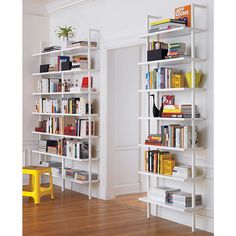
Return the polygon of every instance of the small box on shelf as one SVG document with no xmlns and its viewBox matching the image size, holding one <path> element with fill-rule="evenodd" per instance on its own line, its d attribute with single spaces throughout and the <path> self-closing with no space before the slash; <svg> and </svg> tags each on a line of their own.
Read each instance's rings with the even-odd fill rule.
<svg viewBox="0 0 236 236">
<path fill-rule="evenodd" d="M 147 61 L 161 60 L 166 58 L 168 51 L 167 49 L 157 49 L 155 50 L 148 50 L 147 53 Z"/>
</svg>

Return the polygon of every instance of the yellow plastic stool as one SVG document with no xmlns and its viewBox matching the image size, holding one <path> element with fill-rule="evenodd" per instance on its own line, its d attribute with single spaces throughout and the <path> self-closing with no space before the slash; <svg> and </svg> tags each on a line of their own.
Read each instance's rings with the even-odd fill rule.
<svg viewBox="0 0 236 236">
<path fill-rule="evenodd" d="M 41 203 L 40 202 L 40 198 L 43 196 L 51 194 L 51 199 L 54 199 L 53 192 L 53 187 L 52 176 L 51 167 L 33 166 L 27 166 L 22 168 L 22 173 L 24 174 L 28 174 L 30 175 L 29 188 L 30 188 L 29 191 L 27 191 L 23 190 L 22 195 L 24 196 L 31 197 L 34 199 L 34 203 L 37 204 Z M 44 173 L 48 173 L 50 177 L 50 183 L 49 187 L 41 187 L 40 184 L 40 175 Z"/>
</svg>

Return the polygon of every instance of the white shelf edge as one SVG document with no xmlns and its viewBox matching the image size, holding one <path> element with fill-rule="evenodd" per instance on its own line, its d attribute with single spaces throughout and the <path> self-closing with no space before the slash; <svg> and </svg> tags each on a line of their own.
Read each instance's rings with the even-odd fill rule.
<svg viewBox="0 0 236 236">
<path fill-rule="evenodd" d="M 200 118 L 202 117 L 198 118 L 173 118 L 157 117 L 138 117 L 139 120 L 158 120 L 163 121 L 161 120 L 166 121 L 191 121 L 193 120 L 198 121 L 205 120 L 205 118 Z"/>
<path fill-rule="evenodd" d="M 90 47 L 91 52 L 92 51 L 97 51 L 101 49 L 99 47 L 95 47 L 81 46 L 74 46 L 76 47 L 72 47 L 58 50 L 54 50 L 49 52 L 33 53 L 32 56 L 34 57 L 48 55 L 58 54 L 64 52 L 68 52 L 77 50 L 86 52 Z"/>
<path fill-rule="evenodd" d="M 151 176 L 155 177 L 160 178 L 171 180 L 182 182 L 192 182 L 203 179 L 204 177 L 203 175 L 199 176 L 197 176 L 193 179 L 194 178 L 184 178 L 172 176 L 169 176 L 155 173 L 142 171 L 137 172 L 142 175 Z"/>
<path fill-rule="evenodd" d="M 89 136 L 91 137 L 87 136 L 86 137 L 74 136 L 68 135 L 58 134 L 54 134 L 46 133 L 42 132 L 32 131 L 33 134 L 44 135 L 50 136 L 61 137 L 76 139 L 82 139 L 80 140 L 86 139 L 90 139 L 88 138 L 95 139 L 100 137 L 98 136 Z"/>
<path fill-rule="evenodd" d="M 174 63 L 172 64 L 179 63 L 189 63 L 193 61 L 197 62 L 206 60 L 204 59 L 197 58 L 193 58 L 186 56 L 181 57 L 168 59 L 166 59 L 150 61 L 139 62 L 138 65 L 140 66 L 154 64 L 160 63 L 161 64 L 169 64 Z"/>
<path fill-rule="evenodd" d="M 80 73 L 86 73 L 90 71 L 91 73 L 100 71 L 97 69 L 90 69 L 92 70 L 86 69 L 71 69 L 73 70 L 57 71 L 46 72 L 38 73 L 33 73 L 32 76 L 36 76 L 49 75 L 60 75 L 65 74 Z"/>
<path fill-rule="evenodd" d="M 174 206 L 170 204 L 166 203 L 159 202 L 147 197 L 146 195 L 146 197 L 142 197 L 138 198 L 138 200 L 148 203 L 160 206 L 161 207 L 167 208 L 170 209 L 177 211 L 184 212 L 188 212 L 190 213 L 195 211 L 195 210 L 203 208 L 202 204 L 201 206 L 196 206 L 195 208 L 187 207 L 183 208 Z"/>
<path fill-rule="evenodd" d="M 160 35 L 160 36 L 166 34 L 165 38 L 168 38 L 168 35 L 175 33 L 179 34 L 175 36 L 170 36 L 172 37 L 176 37 L 190 35 L 193 30 L 193 28 L 191 27 L 179 26 L 181 27 L 172 28 L 174 29 L 163 30 L 155 32 L 139 35 L 138 38 L 144 38 L 151 37 L 155 36 Z M 195 28 L 195 33 L 202 33 L 207 31 L 204 29 L 199 28 Z"/>
<path fill-rule="evenodd" d="M 55 154 L 47 153 L 48 152 L 43 152 L 35 150 L 32 150 L 33 153 L 45 155 L 59 158 L 63 158 L 69 160 L 80 162 L 87 162 L 90 160 L 88 159 L 80 159 L 70 158 L 68 157 Z M 98 158 L 91 158 L 91 161 L 97 161 L 100 159 Z"/>
<path fill-rule="evenodd" d="M 48 95 L 80 95 L 87 94 L 85 95 L 90 94 L 99 94 L 99 92 L 94 91 L 90 92 L 86 91 L 82 91 L 80 92 L 61 92 L 45 93 L 32 93 L 33 96 Z"/>
<path fill-rule="evenodd" d="M 166 89 L 142 89 L 138 90 L 139 93 L 158 92 L 172 92 L 191 91 L 195 90 L 196 91 L 202 91 L 206 89 L 204 88 L 194 88 L 196 89 L 192 88 L 168 88 Z"/>
<path fill-rule="evenodd" d="M 64 113 L 66 114 L 60 113 L 46 113 L 36 112 L 32 112 L 33 115 L 38 115 L 53 116 L 70 116 L 75 117 L 88 118 L 89 116 L 94 117 L 98 117 L 101 115 L 99 114 L 95 114 L 87 115 L 89 114 L 84 115 L 74 114 L 68 114 Z"/>
<path fill-rule="evenodd" d="M 98 180 L 100 179 L 94 180 L 89 181 L 77 180 L 73 178 L 67 177 L 62 178 L 67 181 L 69 181 L 75 183 L 82 184 L 97 183 L 101 180 Z"/>
<path fill-rule="evenodd" d="M 200 150 L 204 148 L 200 147 L 197 147 L 193 149 L 191 148 L 179 148 L 173 147 L 161 146 L 153 145 L 139 144 L 138 146 L 143 148 L 147 147 L 145 148 L 153 148 L 161 150 L 165 150 L 176 151 L 187 151 Z"/>
</svg>

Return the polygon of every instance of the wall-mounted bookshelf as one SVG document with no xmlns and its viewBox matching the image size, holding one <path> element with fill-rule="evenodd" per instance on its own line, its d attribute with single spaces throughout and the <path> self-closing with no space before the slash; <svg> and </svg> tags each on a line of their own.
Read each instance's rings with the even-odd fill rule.
<svg viewBox="0 0 236 236">
<path fill-rule="evenodd" d="M 146 51 L 151 50 L 150 46 L 155 41 L 159 43 L 168 40 L 172 42 L 176 39 L 177 42 L 181 42 L 181 37 L 185 36 L 190 38 L 190 55 L 187 56 L 183 55 L 176 58 L 166 58 L 139 62 L 138 65 L 146 69 L 146 83 L 146 88 L 141 88 L 138 92 L 141 96 L 144 105 L 146 103 L 147 114 L 141 114 L 138 118 L 142 123 L 142 127 L 146 127 L 146 132 L 151 140 L 142 140 L 143 143 L 139 144 L 141 151 L 141 156 L 144 160 L 144 170 L 140 170 L 139 174 L 147 179 L 147 196 L 139 198 L 139 200 L 147 203 L 147 218 L 150 218 L 151 206 L 156 205 L 156 214 L 157 216 L 159 207 L 187 213 L 192 215 L 192 231 L 196 229 L 195 218 L 196 215 L 195 210 L 203 208 L 202 199 L 200 204 L 195 204 L 199 198 L 196 191 L 196 182 L 204 179 L 203 171 L 196 171 L 195 157 L 197 152 L 204 149 L 196 145 L 195 127 L 199 122 L 203 122 L 207 119 L 204 117 L 195 117 L 196 93 L 202 93 L 206 88 L 201 88 L 195 87 L 196 80 L 195 75 L 196 63 L 200 65 L 207 60 L 204 58 L 197 58 L 195 52 L 196 46 L 195 35 L 207 32 L 207 29 L 197 28 L 195 23 L 196 15 L 196 9 L 205 9 L 207 7 L 193 4 L 191 6 L 191 27 L 183 26 L 170 28 L 153 32 L 150 26 L 152 22 L 161 20 L 161 17 L 147 16 L 147 33 L 138 37 L 146 39 Z M 162 67 L 166 66 L 169 68 L 176 67 L 183 65 L 185 69 L 190 67 L 191 73 L 192 86 L 186 87 L 153 88 L 147 87 L 147 73 L 150 73 L 155 65 L 157 72 Z M 173 93 L 180 97 L 183 93 L 190 101 L 191 105 L 191 113 L 190 117 L 185 117 L 181 118 L 175 117 L 154 117 L 151 105 L 151 100 L 150 95 L 155 94 L 156 98 L 155 100 L 159 107 L 162 94 Z M 180 191 L 184 183 L 188 182 L 191 186 L 191 193 L 189 193 L 191 198 L 191 206 L 185 207 L 177 206 L 173 203 L 174 189 L 172 195 L 167 195 L 163 202 L 159 201 L 152 195 L 151 190 L 156 188 L 167 187 L 168 182 L 164 182 L 164 187 L 159 185 L 159 179 L 175 181 L 178 188 L 178 182 L 182 182 L 182 185 L 179 185 Z M 164 159 L 160 159 L 162 155 L 169 155 L 175 158 L 180 154 L 187 152 L 191 157 L 191 166 L 188 167 L 191 174 L 187 177 L 180 177 L 173 174 L 173 166 L 170 167 L 171 171 L 167 174 L 163 173 L 163 168 Z M 181 130 L 185 126 L 191 126 L 191 146 L 185 147 L 176 144 L 176 136 L 177 129 Z M 155 138 L 161 142 L 157 145 L 149 145 L 148 141 L 152 142 Z M 167 163 L 172 163 L 176 164 L 173 160 L 169 159 Z M 170 144 L 172 138 L 175 142 L 174 145 Z M 164 137 L 169 137 L 164 141 L 167 143 L 163 143 Z M 155 181 L 156 186 L 152 186 Z M 177 121 L 178 125 L 174 127 Z M 184 132 L 183 137 L 186 137 Z M 154 127 L 154 122 L 156 126 Z"/>
<path fill-rule="evenodd" d="M 90 200 L 92 197 L 92 189 L 95 183 L 99 183 L 99 162 L 100 158 L 99 137 L 99 103 L 100 99 L 99 86 L 99 61 L 100 31 L 95 29 L 88 29 L 87 40 L 82 42 L 87 42 L 87 46 L 75 45 L 71 45 L 58 50 L 44 51 L 45 45 L 50 46 L 49 43 L 44 43 L 40 42 L 39 51 L 31 56 L 38 60 L 38 68 L 43 64 L 53 64 L 59 67 L 58 60 L 63 57 L 68 57 L 74 63 L 73 59 L 74 55 L 78 57 L 82 56 L 87 58 L 87 68 L 73 68 L 66 70 L 56 70 L 45 72 L 35 72 L 31 74 L 37 80 L 37 91 L 33 91 L 32 95 L 36 100 L 36 107 L 40 105 L 41 109 L 47 105 L 38 102 L 38 100 L 43 100 L 48 99 L 57 100 L 57 111 L 46 112 L 42 110 L 36 110 L 31 113 L 39 123 L 47 119 L 51 122 L 46 123 L 50 132 L 38 130 L 33 130 L 32 133 L 38 136 L 38 148 L 33 148 L 32 153 L 38 156 L 38 163 L 39 165 L 51 162 L 60 162 L 62 166 L 58 168 L 54 167 L 57 171 L 52 173 L 54 177 L 61 180 L 61 188 L 63 192 L 67 182 L 82 185 L 87 185 L 88 189 L 87 193 Z M 55 91 L 43 91 L 42 84 L 44 79 L 48 79 L 48 85 L 54 79 L 58 79 L 60 88 Z M 62 112 L 63 107 L 62 100 L 67 98 L 72 99 L 77 99 L 78 103 L 72 105 L 68 103 L 68 108 L 71 105 L 70 112 Z M 77 130 L 82 129 L 82 120 L 86 122 L 84 127 L 86 135 L 79 135 L 79 132 L 73 133 L 65 133 L 65 127 L 69 128 L 75 126 Z M 82 105 L 81 98 L 86 100 L 84 113 L 80 114 L 77 110 Z M 56 153 L 49 151 L 48 142 L 58 142 L 58 146 L 50 149 L 55 150 Z M 87 87 L 83 87 L 80 83 L 81 91 L 78 87 L 77 82 L 82 81 L 85 76 Z M 59 133 L 57 123 L 60 118 L 63 125 Z M 69 166 L 74 167 L 74 163 L 84 164 L 77 169 L 71 168 Z M 96 112 L 92 112 L 93 106 L 93 100 L 96 100 Z M 70 124 L 66 126 L 66 119 L 72 119 Z M 72 86 L 68 90 L 69 82 L 68 76 L 71 80 Z M 75 80 L 77 85 L 76 91 L 69 90 L 75 87 Z M 48 145 L 45 147 L 40 147 L 41 143 Z M 96 169 L 96 173 L 92 173 L 93 169 Z M 82 65 L 81 58 L 78 64 Z M 70 177 L 67 172 L 73 173 Z M 73 123 L 76 118 L 77 124 Z M 94 122 L 97 125 L 95 130 Z M 66 155 L 70 152 L 70 156 Z M 95 180 L 92 176 L 96 176 Z M 81 176 L 85 178 L 80 179 Z"/>
</svg>

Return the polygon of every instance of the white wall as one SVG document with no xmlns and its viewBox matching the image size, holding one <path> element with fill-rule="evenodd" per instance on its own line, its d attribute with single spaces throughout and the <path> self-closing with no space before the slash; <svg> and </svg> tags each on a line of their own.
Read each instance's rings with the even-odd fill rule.
<svg viewBox="0 0 236 236">
<path fill-rule="evenodd" d="M 214 173 L 213 161 L 213 73 L 213 1 L 209 0 L 187 1 L 174 0 L 170 1 L 152 0 L 141 0 L 137 1 L 133 0 L 98 0 L 83 6 L 75 6 L 55 12 L 50 15 L 50 41 L 57 41 L 54 31 L 58 25 L 72 25 L 76 28 L 77 34 L 81 40 L 86 38 L 88 27 L 101 29 L 101 92 L 102 96 L 101 107 L 101 151 L 100 172 L 101 176 L 100 197 L 107 199 L 114 195 L 114 183 L 109 177 L 114 170 L 112 161 L 107 154 L 109 150 L 106 137 L 109 137 L 110 133 L 106 126 L 107 122 L 107 99 L 109 99 L 107 90 L 111 89 L 107 85 L 107 78 L 107 49 L 135 44 L 144 44 L 143 40 L 137 40 L 136 36 L 141 33 L 144 33 L 146 29 L 146 18 L 147 14 L 166 17 L 173 17 L 173 11 L 175 7 L 194 3 L 208 5 L 208 31 L 207 35 L 199 36 L 197 39 L 200 48 L 204 49 L 198 53 L 207 55 L 208 62 L 203 65 L 203 71 L 207 74 L 206 83 L 207 91 L 203 98 L 207 100 L 206 106 L 203 106 L 203 114 L 207 115 L 208 121 L 202 127 L 202 139 L 205 140 L 204 144 L 205 150 L 197 158 L 197 163 L 205 167 L 207 181 L 199 183 L 198 187 L 199 191 L 203 194 L 205 206 L 209 211 L 213 211 L 213 171 Z M 191 223 L 191 218 L 182 214 L 173 213 L 168 215 L 166 210 L 160 211 L 164 217 L 190 225 Z M 197 220 L 197 225 L 201 228 L 209 231 L 213 231 L 213 221 L 211 217 L 202 217 Z M 189 161 L 183 155 L 182 160 Z M 191 186 L 185 186 L 187 190 Z M 203 97 L 199 96 L 199 100 Z"/>
<path fill-rule="evenodd" d="M 39 40 L 48 41 L 49 39 L 49 20 L 48 16 L 36 15 L 29 12 L 24 12 L 23 17 L 23 148 L 24 154 L 28 162 L 30 153 L 29 155 L 28 149 L 33 147 L 32 146 L 35 142 L 38 137 L 32 134 L 32 130 L 34 130 L 35 125 L 35 117 L 31 115 L 34 110 L 35 100 L 32 95 L 32 92 L 36 90 L 35 84 L 36 81 L 34 77 L 32 77 L 32 73 L 36 71 L 33 71 L 38 68 L 38 64 L 37 59 L 32 57 L 32 52 L 38 52 Z M 29 162 L 25 163 L 29 165 Z"/>
</svg>

